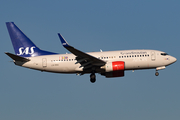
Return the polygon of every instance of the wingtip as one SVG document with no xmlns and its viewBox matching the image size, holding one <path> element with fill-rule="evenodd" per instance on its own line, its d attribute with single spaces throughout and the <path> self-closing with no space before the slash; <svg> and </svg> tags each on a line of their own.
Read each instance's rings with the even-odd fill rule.
<svg viewBox="0 0 180 120">
<path fill-rule="evenodd" d="M 58 35 L 63 46 L 65 47 L 69 47 L 69 44 L 67 42 L 59 32 Z"/>
<path fill-rule="evenodd" d="M 59 34 L 58 32 L 58 36 L 61 36 L 60 32 Z"/>
</svg>

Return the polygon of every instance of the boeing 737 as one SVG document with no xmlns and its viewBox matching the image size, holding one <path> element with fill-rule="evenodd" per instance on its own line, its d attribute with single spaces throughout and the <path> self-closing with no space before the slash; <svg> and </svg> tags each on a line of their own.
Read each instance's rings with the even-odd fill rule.
<svg viewBox="0 0 180 120">
<path fill-rule="evenodd" d="M 151 69 L 155 69 L 155 75 L 157 76 L 159 75 L 158 70 L 165 69 L 169 65 L 177 61 L 175 57 L 171 56 L 164 52 L 155 50 L 130 50 L 110 51 L 90 52 L 86 53 L 79 50 L 75 48 L 68 44 L 66 40 L 65 40 L 59 32 L 58 35 L 63 46 L 65 48 L 73 54 L 59 54 L 42 50 L 35 45 L 13 22 L 7 22 L 6 24 L 12 43 L 14 48 L 15 54 L 10 53 L 6 52 L 9 57 L 12 58 L 15 65 L 37 70 L 42 71 L 58 73 L 73 73 L 79 75 L 90 74 L 90 80 L 93 84 L 96 80 L 96 72 L 108 78 L 117 77 L 124 77 L 124 71 L 127 70 Z"/>
</svg>

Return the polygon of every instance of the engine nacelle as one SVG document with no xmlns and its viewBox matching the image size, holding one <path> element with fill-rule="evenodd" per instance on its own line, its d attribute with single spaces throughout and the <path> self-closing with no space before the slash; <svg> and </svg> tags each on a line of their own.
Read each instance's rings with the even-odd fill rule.
<svg viewBox="0 0 180 120">
<path fill-rule="evenodd" d="M 125 66 L 124 62 L 122 61 L 116 61 L 112 62 L 108 62 L 105 66 L 105 70 L 106 72 L 119 71 L 124 70 Z"/>
<path fill-rule="evenodd" d="M 125 63 L 122 61 L 116 61 L 112 62 L 108 62 L 104 67 L 105 71 L 105 73 L 101 74 L 107 77 L 123 77 L 124 75 Z"/>
<path fill-rule="evenodd" d="M 107 78 L 116 77 L 123 77 L 124 75 L 124 70 L 119 71 L 107 72 L 101 75 L 103 75 L 107 77 Z"/>
</svg>

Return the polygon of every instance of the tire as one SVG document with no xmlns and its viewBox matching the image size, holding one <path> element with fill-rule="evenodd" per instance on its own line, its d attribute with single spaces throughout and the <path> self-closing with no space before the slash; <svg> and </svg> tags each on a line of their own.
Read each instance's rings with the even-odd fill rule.
<svg viewBox="0 0 180 120">
<path fill-rule="evenodd" d="M 160 74 L 157 72 L 154 74 L 157 76 Z"/>
<path fill-rule="evenodd" d="M 90 80 L 92 84 L 93 83 L 96 81 L 96 76 L 93 72 L 90 76 Z"/>
</svg>

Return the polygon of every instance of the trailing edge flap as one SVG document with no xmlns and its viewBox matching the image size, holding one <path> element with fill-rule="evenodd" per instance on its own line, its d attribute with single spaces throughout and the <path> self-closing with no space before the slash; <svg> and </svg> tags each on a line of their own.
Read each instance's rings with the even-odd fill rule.
<svg viewBox="0 0 180 120">
<path fill-rule="evenodd" d="M 20 61 L 25 62 L 31 61 L 29 59 L 16 55 L 12 54 L 7 52 L 8 53 L 4 53 L 6 54 L 11 58 L 16 61 Z"/>
</svg>

